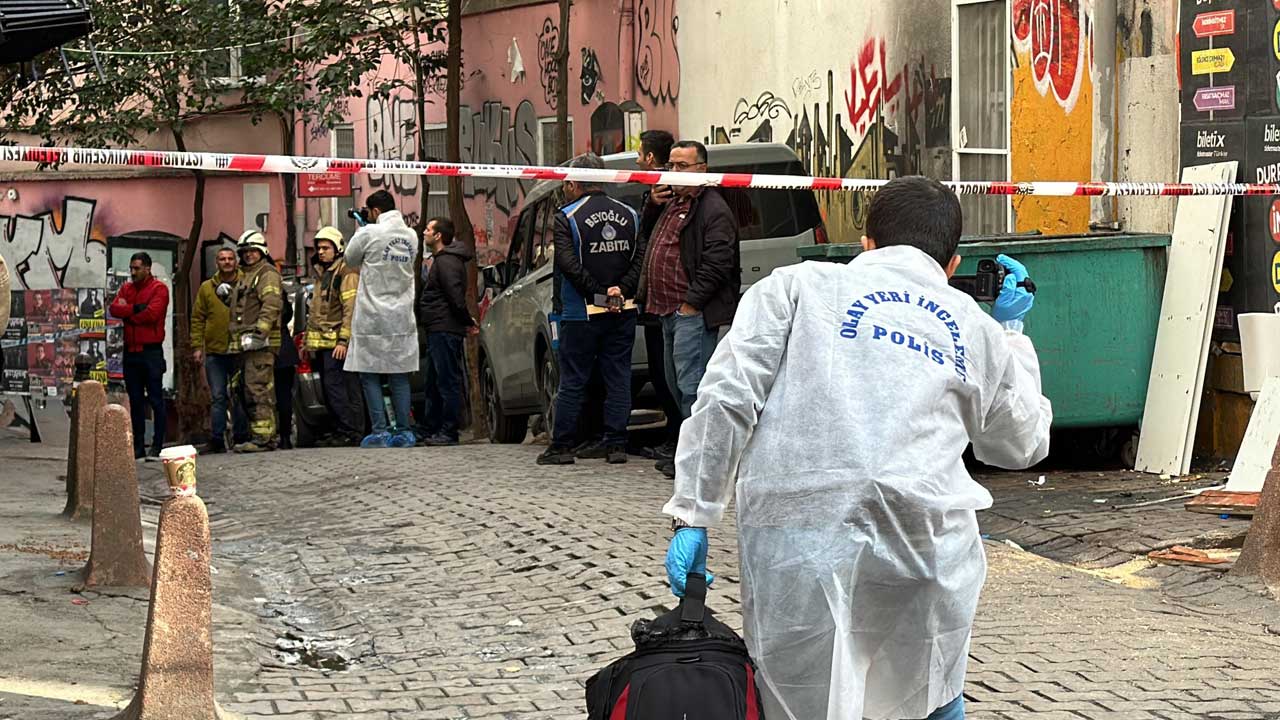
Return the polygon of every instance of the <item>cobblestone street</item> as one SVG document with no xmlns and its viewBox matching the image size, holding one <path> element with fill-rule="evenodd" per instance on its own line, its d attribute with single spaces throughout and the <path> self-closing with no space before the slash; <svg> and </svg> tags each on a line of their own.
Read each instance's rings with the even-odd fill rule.
<svg viewBox="0 0 1280 720">
<path fill-rule="evenodd" d="M 671 484 L 637 458 L 623 467 L 588 461 L 569 468 L 542 468 L 532 463 L 539 447 L 477 444 L 453 448 L 373 451 L 321 450 L 203 457 L 199 468 L 201 493 L 209 503 L 214 538 L 216 679 L 222 706 L 247 717 L 423 719 L 432 718 L 582 718 L 583 683 L 596 669 L 630 649 L 629 622 L 670 605 L 662 563 L 669 532 L 659 511 Z M 1153 533 L 1147 516 L 1183 521 L 1183 533 L 1235 534 L 1246 524 L 1184 513 L 1179 502 L 1126 510 L 1105 509 L 1072 483 L 1120 503 L 1114 488 L 1152 487 L 1142 476 L 1103 481 L 1050 474 L 1043 489 L 1029 486 L 1023 474 L 992 477 L 998 507 L 982 516 L 991 566 L 973 642 L 967 695 L 972 718 L 1265 718 L 1280 715 L 1274 669 L 1280 662 L 1280 638 L 1269 632 L 1274 604 L 1261 589 L 1217 572 L 1150 565 L 1129 555 L 1075 566 L 1016 549 L 1000 540 L 1046 533 L 1088 545 L 1092 542 L 1076 528 L 1116 524 Z M 85 594 L 92 604 L 81 608 L 67 602 L 74 562 L 4 548 L 0 608 L 0 644 L 0 718 L 108 717 L 129 698 L 139 665 L 146 593 Z M 85 550 L 88 529 L 57 516 L 63 500 L 55 447 L 45 447 L 42 461 L 0 466 L 8 487 L 34 489 L 27 497 L 9 497 L 0 526 L 23 513 L 23 542 Z M 710 567 L 718 576 L 709 604 L 739 629 L 735 539 L 730 525 L 712 534 Z M 164 492 L 159 465 L 140 465 L 149 543 L 156 509 L 144 499 Z M 67 642 L 36 643 L 40 623 L 66 628 Z M 1129 547 L 1111 527 L 1112 545 Z M 76 696 L 91 707 L 71 707 Z"/>
</svg>

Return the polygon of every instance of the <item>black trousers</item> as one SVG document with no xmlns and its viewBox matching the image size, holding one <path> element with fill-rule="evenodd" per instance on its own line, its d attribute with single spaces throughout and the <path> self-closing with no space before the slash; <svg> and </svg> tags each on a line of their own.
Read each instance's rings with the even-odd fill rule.
<svg viewBox="0 0 1280 720">
<path fill-rule="evenodd" d="M 167 419 L 162 380 L 167 367 L 162 346 L 158 344 L 146 347 L 140 352 L 125 352 L 123 360 L 123 370 L 127 393 L 129 397 L 134 451 L 135 456 L 143 456 L 146 447 L 144 435 L 145 431 L 146 405 L 150 404 L 153 420 L 153 433 L 152 452 L 157 455 L 164 446 Z"/>
<path fill-rule="evenodd" d="M 644 329 L 644 336 L 650 379 L 666 419 L 666 440 L 671 443 L 677 442 L 683 418 L 682 412 L 668 386 L 665 369 L 665 345 L 662 326 L 657 318 L 649 316 L 643 321 Z"/>
</svg>

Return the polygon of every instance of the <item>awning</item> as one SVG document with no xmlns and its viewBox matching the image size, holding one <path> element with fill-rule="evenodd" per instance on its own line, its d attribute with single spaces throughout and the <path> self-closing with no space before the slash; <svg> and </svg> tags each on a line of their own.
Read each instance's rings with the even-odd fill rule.
<svg viewBox="0 0 1280 720">
<path fill-rule="evenodd" d="M 79 0 L 0 0 L 0 64 L 27 62 L 42 52 L 55 48 L 88 34 L 92 28 L 90 13 L 86 5 Z"/>
</svg>

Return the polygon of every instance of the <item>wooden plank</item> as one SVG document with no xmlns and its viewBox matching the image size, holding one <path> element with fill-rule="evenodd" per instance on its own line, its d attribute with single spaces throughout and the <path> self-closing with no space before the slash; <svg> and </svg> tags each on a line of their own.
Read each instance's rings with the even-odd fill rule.
<svg viewBox="0 0 1280 720">
<path fill-rule="evenodd" d="M 1189 469 L 1207 361 L 1207 352 L 1221 271 L 1231 196 L 1197 196 L 1179 198 L 1169 259 L 1169 263 L 1135 469 L 1155 474 L 1185 474 Z M 1183 182 L 1226 183 L 1236 178 L 1236 161 L 1188 167 L 1182 173 Z"/>
<path fill-rule="evenodd" d="M 1257 402 L 1249 419 L 1249 423 L 1226 486 L 1226 491 L 1258 493 L 1262 490 L 1266 476 L 1271 467 L 1273 454 L 1280 439 L 1280 378 L 1270 377 L 1265 380 Z"/>
<path fill-rule="evenodd" d="M 1256 510 L 1260 497 L 1260 492 L 1205 491 L 1184 504 L 1184 508 L 1189 511 L 1208 514 L 1226 514 L 1248 516 L 1252 516 Z"/>
</svg>

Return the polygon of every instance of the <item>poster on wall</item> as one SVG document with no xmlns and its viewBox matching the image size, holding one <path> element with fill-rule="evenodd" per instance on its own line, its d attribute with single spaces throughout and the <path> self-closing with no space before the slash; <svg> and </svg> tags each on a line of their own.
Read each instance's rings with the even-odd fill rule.
<svg viewBox="0 0 1280 720">
<path fill-rule="evenodd" d="M 115 318 L 107 317 L 104 324 L 105 350 L 105 368 L 109 382 L 122 383 L 124 376 L 123 370 L 124 334 L 123 322 Z M 110 273 L 107 277 L 107 288 L 104 303 L 109 304 L 110 299 L 115 298 L 121 288 L 128 280 L 128 275 Z"/>
<path fill-rule="evenodd" d="M 93 362 L 90 368 L 90 379 L 106 384 L 110 381 L 107 365 L 106 321 L 102 288 L 83 288 L 77 291 L 79 334 L 79 354 L 91 358 Z"/>
<path fill-rule="evenodd" d="M 13 393 L 28 393 L 27 358 L 27 331 L 25 315 L 25 294 L 21 291 L 11 291 L 11 316 L 0 340 L 4 356 L 4 369 L 3 376 L 0 380 L 0 392 Z"/>
</svg>

